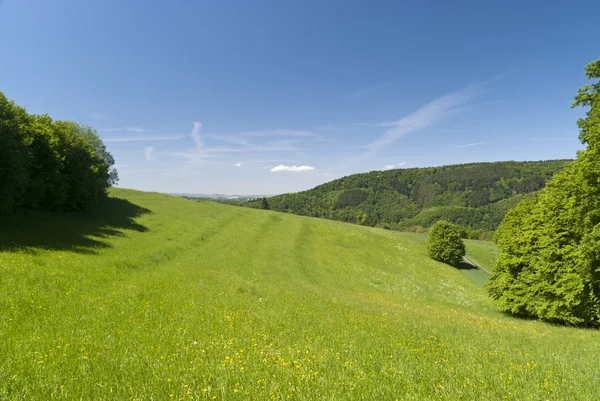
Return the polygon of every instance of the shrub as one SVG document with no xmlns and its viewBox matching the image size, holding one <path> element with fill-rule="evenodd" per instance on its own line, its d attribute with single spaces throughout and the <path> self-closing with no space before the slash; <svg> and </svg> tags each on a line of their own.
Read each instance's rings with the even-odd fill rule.
<svg viewBox="0 0 600 401">
<path fill-rule="evenodd" d="M 461 262 L 463 257 L 466 253 L 465 246 L 461 239 L 458 231 L 453 225 L 445 221 L 439 221 L 433 225 L 429 232 L 427 242 L 427 249 L 429 256 L 433 259 L 453 265 L 456 265 Z"/>
</svg>

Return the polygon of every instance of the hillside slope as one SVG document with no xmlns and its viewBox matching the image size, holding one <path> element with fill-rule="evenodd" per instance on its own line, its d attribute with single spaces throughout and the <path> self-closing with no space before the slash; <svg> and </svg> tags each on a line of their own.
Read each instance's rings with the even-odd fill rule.
<svg viewBox="0 0 600 401">
<path fill-rule="evenodd" d="M 429 226 L 439 219 L 445 219 L 471 229 L 489 231 L 495 230 L 508 210 L 529 194 L 541 189 L 549 178 L 564 167 L 566 159 L 536 162 L 509 162 L 477 163 L 427 168 L 399 169 L 350 175 L 321 185 L 303 192 L 279 195 L 267 199 L 272 210 L 361 224 L 370 226 L 383 225 L 393 228 L 407 228 L 413 226 Z M 260 209 L 260 200 L 248 204 Z"/>
<path fill-rule="evenodd" d="M 31 214 L 6 217 L 0 221 L 0 400 L 94 399 L 111 400 L 192 399 L 243 400 L 249 399 L 350 400 L 597 399 L 600 392 L 597 356 L 600 351 L 600 333 L 513 319 L 498 313 L 482 287 L 461 271 L 427 258 L 423 236 L 375 229 L 285 214 L 181 199 L 159 194 L 113 189 L 113 198 L 94 214 Z M 470 256 L 486 265 L 490 257 L 485 244 L 471 243 Z"/>
</svg>

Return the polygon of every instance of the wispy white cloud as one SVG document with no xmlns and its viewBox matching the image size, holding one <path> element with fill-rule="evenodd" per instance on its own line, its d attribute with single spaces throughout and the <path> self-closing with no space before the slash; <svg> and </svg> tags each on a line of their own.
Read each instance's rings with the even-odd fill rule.
<svg viewBox="0 0 600 401">
<path fill-rule="evenodd" d="M 206 134 L 201 133 L 202 125 L 200 122 L 194 122 L 194 127 L 191 133 L 187 135 L 131 136 L 107 137 L 103 138 L 103 142 L 125 142 L 148 141 L 161 141 L 182 140 L 191 136 L 196 145 L 195 149 L 200 153 L 204 151 L 209 152 L 227 152 L 254 151 L 275 151 L 296 150 L 300 149 L 290 144 L 297 143 L 304 138 L 319 138 L 319 135 L 308 131 L 284 130 L 272 130 L 217 134 L 213 133 Z M 242 145 L 242 148 L 220 147 L 207 148 L 204 144 L 205 139 L 219 140 L 237 145 Z M 125 127 L 123 128 L 110 128 L 99 130 L 102 132 L 133 132 L 140 133 L 151 132 L 152 130 L 139 127 Z M 250 137 L 261 138 L 273 137 L 290 138 L 267 142 L 259 145 L 248 142 Z M 248 150 L 243 148 L 248 146 Z"/>
<path fill-rule="evenodd" d="M 101 129 L 98 131 L 103 132 L 128 132 L 141 133 L 145 133 L 152 132 L 152 130 L 150 129 L 145 128 L 136 126 L 124 126 L 126 127 L 111 128 L 107 128 Z"/>
<path fill-rule="evenodd" d="M 109 118 L 104 114 L 97 112 L 90 112 L 86 113 L 86 115 L 91 118 L 99 120 L 104 120 Z"/>
<path fill-rule="evenodd" d="M 390 127 L 396 125 L 396 122 L 384 122 L 380 123 L 353 123 L 350 125 L 358 126 L 377 127 Z"/>
<path fill-rule="evenodd" d="M 343 97 L 344 100 L 354 100 L 359 98 L 367 94 L 375 91 L 382 88 L 392 85 L 392 81 L 386 81 L 388 82 L 383 82 L 368 86 L 357 91 L 349 94 Z"/>
<path fill-rule="evenodd" d="M 296 162 L 296 160 L 291 160 L 287 158 L 285 159 L 275 159 L 255 160 L 248 160 L 242 163 L 246 165 L 251 164 L 266 164 L 270 163 L 271 164 L 275 163 Z M 269 166 L 265 168 L 271 168 L 271 166 Z M 261 167 L 264 168 L 266 167 Z"/>
<path fill-rule="evenodd" d="M 317 137 L 318 135 L 310 131 L 294 130 L 278 129 L 273 130 L 269 130 L 248 132 L 241 132 L 236 135 L 251 137 Z"/>
<path fill-rule="evenodd" d="M 454 147 L 455 149 L 471 147 L 477 146 L 489 143 L 491 141 L 483 141 L 479 142 L 460 145 Z"/>
<path fill-rule="evenodd" d="M 529 140 L 575 140 L 579 141 L 578 140 L 577 136 L 573 136 L 569 137 L 527 137 L 522 139 Z"/>
<path fill-rule="evenodd" d="M 237 132 L 215 133 L 206 133 L 202 135 L 207 138 L 229 142 L 243 144 L 248 144 L 249 138 L 272 137 L 283 137 L 306 138 L 317 138 L 320 136 L 312 131 L 281 129 L 275 129 L 271 130 L 247 131 Z"/>
<path fill-rule="evenodd" d="M 306 131 L 281 130 L 265 131 L 251 131 L 232 134 L 206 134 L 201 132 L 203 125 L 199 122 L 195 122 L 194 127 L 190 135 L 196 146 L 192 149 L 185 151 L 172 152 L 169 154 L 188 159 L 187 168 L 191 165 L 206 164 L 205 159 L 219 157 L 223 158 L 226 153 L 241 153 L 252 152 L 256 153 L 279 152 L 287 152 L 303 150 L 296 145 L 305 139 L 303 138 L 312 137 L 316 134 Z M 222 140 L 231 144 L 231 146 L 206 146 L 206 139 L 213 140 Z M 275 140 L 269 141 L 260 141 L 257 143 L 253 143 L 248 140 L 252 137 L 274 137 Z M 229 161 L 228 165 L 235 165 L 233 161 Z"/>
<path fill-rule="evenodd" d="M 284 165 L 279 165 L 274 167 L 273 167 L 268 171 L 273 172 L 301 172 L 310 171 L 315 169 L 316 168 L 312 166 L 308 166 L 304 165 L 300 166 L 292 165 L 294 166 Z"/>
<path fill-rule="evenodd" d="M 240 167 L 244 164 L 243 163 L 239 163 L 239 162 L 232 165 L 235 167 Z"/>
<path fill-rule="evenodd" d="M 318 127 L 316 129 L 320 131 L 340 132 L 344 132 L 344 128 L 338 125 L 332 124 L 326 124 Z"/>
<path fill-rule="evenodd" d="M 193 125 L 193 129 L 190 135 L 194 140 L 197 149 L 200 154 L 204 153 L 203 152 L 203 146 L 202 139 L 200 135 L 202 124 L 199 122 L 194 122 Z"/>
<path fill-rule="evenodd" d="M 407 163 L 405 162 L 407 161 L 396 164 L 392 164 L 384 166 L 383 170 L 390 170 L 399 168 L 405 165 Z"/>
<path fill-rule="evenodd" d="M 216 153 L 232 153 L 255 152 L 288 152 L 301 150 L 302 148 L 296 146 L 292 146 L 283 144 L 271 143 L 267 143 L 263 145 L 255 145 L 244 147 L 237 147 L 239 148 L 225 146 L 213 147 L 208 147 L 204 149 L 207 154 Z"/>
<path fill-rule="evenodd" d="M 320 176 L 329 177 L 333 177 L 333 174 L 329 173 L 318 173 L 315 175 Z"/>
<path fill-rule="evenodd" d="M 127 142 L 150 141 L 167 141 L 180 140 L 186 138 L 179 136 L 129 136 L 125 137 L 116 137 L 110 138 L 112 137 L 103 138 L 103 142 Z"/>
<path fill-rule="evenodd" d="M 400 138 L 411 133 L 427 128 L 435 123 L 456 113 L 464 106 L 475 97 L 481 85 L 470 85 L 459 91 L 446 95 L 432 101 L 411 114 L 393 123 L 381 123 L 376 126 L 390 126 L 391 128 L 385 131 L 381 137 L 368 145 L 369 152 L 365 155 L 371 155 L 391 144 Z"/>
<path fill-rule="evenodd" d="M 129 173 L 172 173 L 173 169 L 169 167 L 163 167 L 161 168 L 148 168 L 130 169 L 125 170 Z M 167 174 L 163 174 L 161 175 L 165 175 Z"/>
<path fill-rule="evenodd" d="M 153 146 L 149 146 L 145 148 L 144 152 L 145 158 L 147 161 L 151 161 L 153 157 L 154 148 Z"/>
<path fill-rule="evenodd" d="M 210 140 L 226 142 L 234 146 L 219 146 L 205 147 L 207 153 L 250 152 L 276 152 L 297 151 L 302 149 L 298 144 L 309 139 L 320 140 L 320 136 L 309 131 L 288 130 L 276 129 L 277 130 L 253 131 L 230 133 L 223 133 L 219 134 L 213 133 L 203 134 L 202 137 Z"/>
<path fill-rule="evenodd" d="M 207 134 L 202 135 L 204 138 L 219 141 L 221 141 L 237 145 L 248 146 L 252 144 L 245 138 L 239 136 L 231 135 L 208 134 Z"/>
<path fill-rule="evenodd" d="M 193 140 L 195 144 L 195 147 L 185 152 L 176 152 L 172 155 L 183 157 L 189 160 L 187 167 L 198 163 L 207 156 L 204 147 L 203 143 L 203 139 L 201 135 L 201 131 L 202 125 L 200 122 L 193 122 L 193 128 L 189 135 Z"/>
</svg>

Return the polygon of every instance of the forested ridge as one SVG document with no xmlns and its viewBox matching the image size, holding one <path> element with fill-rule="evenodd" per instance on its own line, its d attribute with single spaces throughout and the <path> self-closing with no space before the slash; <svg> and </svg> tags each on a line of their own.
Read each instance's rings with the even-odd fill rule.
<svg viewBox="0 0 600 401">
<path fill-rule="evenodd" d="M 496 229 L 508 211 L 519 202 L 544 187 L 546 181 L 563 168 L 569 160 L 552 160 L 548 161 L 524 162 L 509 161 L 505 162 L 476 163 L 425 168 L 400 169 L 385 171 L 375 171 L 347 176 L 318 186 L 306 191 L 275 196 L 268 198 L 268 207 L 272 210 L 366 225 L 397 229 L 405 229 L 430 226 L 438 220 L 443 219 L 462 226 L 469 230 L 492 231 Z M 260 200 L 247 204 L 252 207 L 262 208 L 265 204 Z"/>
<path fill-rule="evenodd" d="M 38 115 L 30 114 L 23 108 L 8 100 L 4 94 L 0 91 L 0 215 L 18 209 L 60 211 L 89 209 L 106 196 L 106 190 L 117 181 L 117 173 L 114 167 L 114 160 L 93 128 L 68 121 L 53 120 L 47 115 Z"/>
</svg>

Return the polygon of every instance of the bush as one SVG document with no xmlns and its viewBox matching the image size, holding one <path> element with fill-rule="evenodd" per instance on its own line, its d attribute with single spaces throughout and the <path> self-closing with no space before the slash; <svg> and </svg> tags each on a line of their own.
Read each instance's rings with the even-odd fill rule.
<svg viewBox="0 0 600 401">
<path fill-rule="evenodd" d="M 433 259 L 453 265 L 456 265 L 461 262 L 466 252 L 465 247 L 455 226 L 445 221 L 439 221 L 433 225 L 429 232 L 427 242 L 427 249 L 429 256 Z"/>
</svg>

